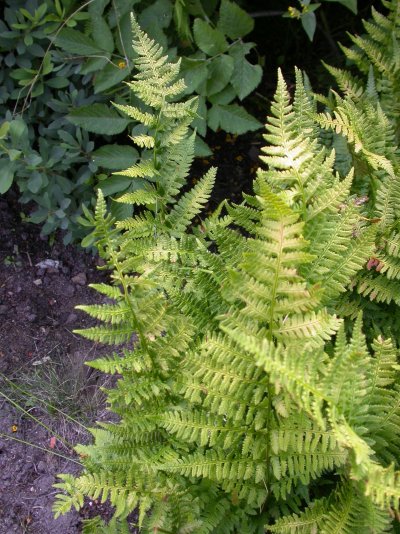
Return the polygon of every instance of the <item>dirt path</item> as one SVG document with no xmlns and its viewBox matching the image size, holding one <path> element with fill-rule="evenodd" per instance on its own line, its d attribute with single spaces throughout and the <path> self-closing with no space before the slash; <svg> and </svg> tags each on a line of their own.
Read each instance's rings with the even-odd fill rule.
<svg viewBox="0 0 400 534">
<path fill-rule="evenodd" d="M 77 304 L 99 302 L 99 296 L 86 286 L 93 281 L 105 280 L 105 275 L 97 271 L 95 258 L 72 247 L 65 247 L 57 243 L 51 247 L 39 237 L 39 227 L 19 223 L 18 207 L 11 194 L 7 199 L 0 199 L 0 372 L 22 387 L 33 388 L 33 394 L 44 388 L 48 400 L 59 387 L 70 403 L 69 409 L 84 407 L 90 413 L 88 419 L 107 418 L 103 402 L 89 404 L 98 389 L 99 377 L 83 364 L 86 359 L 95 357 L 102 349 L 74 334 L 72 329 L 89 325 L 88 318 L 74 308 Z M 88 440 L 87 433 L 64 417 L 48 413 L 35 398 L 29 400 L 17 395 L 19 401 L 28 402 L 25 408 L 32 414 L 50 426 L 54 432 L 47 430 L 22 413 L 0 395 L 0 534 L 20 533 L 39 534 L 75 534 L 81 531 L 81 519 L 99 513 L 103 515 L 107 512 L 89 501 L 81 513 L 72 512 L 54 521 L 51 509 L 56 490 L 52 486 L 59 472 L 77 473 L 80 466 L 73 462 L 15 440 L 22 440 L 69 457 L 76 461 L 80 459 L 57 438 L 54 443 L 54 433 L 58 433 L 72 443 Z M 0 378 L 0 392 L 15 397 L 4 380 Z M 63 404 L 64 398 L 51 400 Z"/>
</svg>

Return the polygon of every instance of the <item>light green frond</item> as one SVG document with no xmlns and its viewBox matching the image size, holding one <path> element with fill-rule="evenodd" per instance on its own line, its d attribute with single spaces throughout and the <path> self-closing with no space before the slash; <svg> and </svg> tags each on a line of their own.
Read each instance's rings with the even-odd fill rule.
<svg viewBox="0 0 400 534">
<path fill-rule="evenodd" d="M 201 180 L 188 192 L 183 195 L 173 208 L 166 219 L 173 235 L 178 235 L 184 232 L 190 224 L 193 219 L 200 213 L 204 206 L 208 202 L 216 177 L 216 168 L 211 168 Z"/>
<path fill-rule="evenodd" d="M 174 434 L 178 438 L 190 443 L 196 442 L 202 447 L 209 445 L 214 446 L 222 434 L 222 443 L 227 444 L 225 435 L 234 433 L 236 442 L 242 434 L 246 433 L 246 427 L 235 427 L 227 424 L 222 416 L 208 414 L 199 411 L 185 412 L 179 412 L 169 412 L 160 416 L 161 425 L 169 432 Z"/>
<path fill-rule="evenodd" d="M 155 189 L 140 189 L 133 192 L 123 194 L 123 195 L 116 199 L 117 202 L 130 204 L 135 205 L 150 205 L 155 203 L 158 199 L 158 195 Z"/>
<path fill-rule="evenodd" d="M 193 119 L 190 114 L 186 119 L 184 118 L 176 124 L 172 124 L 169 128 L 166 128 L 160 141 L 160 145 L 163 149 L 163 147 L 172 147 L 175 145 L 181 145 L 187 139 L 188 133 L 188 128 L 191 123 Z M 188 136 L 191 138 L 193 134 Z"/>
<path fill-rule="evenodd" d="M 358 78 L 352 75 L 349 71 L 342 69 L 337 68 L 327 64 L 323 62 L 324 66 L 328 71 L 335 79 L 338 85 L 342 92 L 353 100 L 357 101 L 361 98 L 364 93 L 364 87 L 362 81 Z"/>
<path fill-rule="evenodd" d="M 153 363 L 149 355 L 138 349 L 131 351 L 123 350 L 123 355 L 115 353 L 113 356 L 101 358 L 87 362 L 87 365 L 108 374 L 120 374 L 125 370 L 137 372 L 149 371 L 153 367 Z"/>
<path fill-rule="evenodd" d="M 371 301 L 375 301 L 379 303 L 383 302 L 388 304 L 393 301 L 400 307 L 400 282 L 388 280 L 386 277 L 378 275 L 374 276 L 369 273 L 363 276 L 357 287 L 358 293 L 369 298 Z"/>
<path fill-rule="evenodd" d="M 135 80 L 127 84 L 132 92 L 136 94 L 146 105 L 156 109 L 161 109 L 165 100 L 164 90 L 163 92 L 164 87 L 156 85 L 150 85 L 148 79 L 144 80 Z"/>
<path fill-rule="evenodd" d="M 225 321 L 220 327 L 245 350 L 254 355 L 256 364 L 264 369 L 269 374 L 271 382 L 275 385 L 277 393 L 283 388 L 294 399 L 296 403 L 319 422 L 323 426 L 321 410 L 322 404 L 327 397 L 321 386 L 321 371 L 325 357 L 320 349 L 315 349 L 311 352 L 299 351 L 294 348 L 286 348 L 280 345 L 276 347 L 265 339 L 260 340 L 255 336 L 247 335 Z"/>
<path fill-rule="evenodd" d="M 189 137 L 184 139 L 179 143 L 173 144 L 169 149 L 165 160 L 160 170 L 160 177 L 162 188 L 164 195 L 165 203 L 171 202 L 176 203 L 176 198 L 186 181 L 193 160 L 194 154 L 195 133 L 192 133 Z"/>
<path fill-rule="evenodd" d="M 137 108 L 133 106 L 119 104 L 113 103 L 114 106 L 122 112 L 127 115 L 131 118 L 145 125 L 150 128 L 155 127 L 157 120 L 155 116 L 147 112 L 143 112 Z"/>
<path fill-rule="evenodd" d="M 373 226 L 370 226 L 357 237 L 347 241 L 348 249 L 340 254 L 341 247 L 335 247 L 336 243 L 340 243 L 340 236 L 343 240 L 343 234 L 331 234 L 330 239 L 333 239 L 333 247 L 329 248 L 330 242 L 324 242 L 324 256 L 318 256 L 316 264 L 322 279 L 324 293 L 327 300 L 331 298 L 335 297 L 346 290 L 356 273 L 364 266 L 368 258 L 372 255 L 374 248 L 374 241 L 377 229 Z M 345 229 L 340 220 L 338 226 Z"/>
<path fill-rule="evenodd" d="M 119 520 L 115 517 L 110 520 L 107 525 L 98 515 L 94 519 L 87 519 L 83 520 L 82 534 L 129 534 L 130 528 L 127 520 L 123 519 Z"/>
<path fill-rule="evenodd" d="M 239 205 L 234 204 L 231 206 L 227 206 L 227 210 L 230 215 L 234 221 L 248 232 L 254 235 L 256 230 L 257 223 L 260 219 L 260 211 L 250 206 L 247 206 L 243 204 Z"/>
<path fill-rule="evenodd" d="M 323 310 L 319 312 L 312 312 L 304 314 L 296 314 L 285 317 L 272 330 L 277 339 L 288 343 L 299 340 L 305 341 L 309 341 L 312 345 L 319 346 L 323 345 L 325 341 L 331 338 L 336 332 L 340 325 L 340 321 L 334 316 L 332 316 Z"/>
<path fill-rule="evenodd" d="M 110 298 L 116 300 L 120 300 L 124 297 L 123 296 L 119 287 L 108 285 L 110 284 L 100 283 L 91 283 L 93 284 L 89 284 L 89 287 Z"/>
<path fill-rule="evenodd" d="M 168 58 L 164 53 L 162 47 L 146 35 L 140 28 L 133 15 L 131 17 L 133 37 L 132 45 L 133 49 L 139 56 L 135 63 L 140 73 L 135 78 L 139 80 L 142 78 L 151 83 L 152 86 L 158 88 L 167 87 L 174 82 L 179 71 L 180 67 L 180 62 L 173 64 L 168 62 Z M 142 94 L 142 98 L 146 103 L 146 94 Z M 171 94 L 178 94 L 172 91 Z"/>
<path fill-rule="evenodd" d="M 164 462 L 160 464 L 159 468 L 165 471 L 177 473 L 187 476 L 192 476 L 198 478 L 206 478 L 217 481 L 224 480 L 224 484 L 234 486 L 228 482 L 256 481 L 256 483 L 262 480 L 264 473 L 260 473 L 260 467 L 265 469 L 262 462 L 258 464 L 250 458 L 245 456 L 241 458 L 233 457 L 231 458 L 222 451 L 218 453 L 214 450 L 201 451 L 181 458 L 176 461 Z"/>
<path fill-rule="evenodd" d="M 142 134 L 144 135 L 139 135 L 130 137 L 133 142 L 141 148 L 147 148 L 149 149 L 154 148 L 155 140 L 153 136 Z"/>
<path fill-rule="evenodd" d="M 365 534 L 363 533 L 377 534 L 388 532 L 391 522 L 389 517 L 370 502 L 363 494 L 360 485 L 348 482 L 340 484 L 336 490 L 329 498 L 329 507 L 326 511 L 325 517 L 321 518 L 320 525 L 321 533 L 326 534 Z"/>
<path fill-rule="evenodd" d="M 355 63 L 360 71 L 365 74 L 367 73 L 369 65 L 361 51 L 354 47 L 350 48 L 343 45 L 339 43 L 340 48 L 346 57 L 349 61 Z"/>
<path fill-rule="evenodd" d="M 267 526 L 267 532 L 271 532 L 279 534 L 318 534 L 319 528 L 325 517 L 328 509 L 328 503 L 327 499 L 321 499 L 312 502 L 309 507 L 302 512 L 297 514 L 295 513 L 289 516 L 285 516 L 272 525 Z"/>
<path fill-rule="evenodd" d="M 136 377 L 132 379 L 119 380 L 115 389 L 110 390 L 106 390 L 109 402 L 116 406 L 125 406 L 134 409 L 145 410 L 154 405 L 170 393 L 170 388 L 161 377 L 155 377 L 150 373 L 147 375 L 142 374 L 139 381 Z M 123 463 L 123 457 L 116 461 Z M 140 449 L 135 452 L 140 455 Z"/>
<path fill-rule="evenodd" d="M 150 160 L 142 160 L 141 162 L 125 170 L 114 173 L 119 175 L 126 176 L 132 178 L 144 177 L 150 180 L 154 181 L 154 178 L 159 174 L 157 169 L 154 167 L 154 163 Z"/>
<path fill-rule="evenodd" d="M 360 79 L 332 68 L 347 96 L 332 93 L 324 100 L 327 112 L 316 117 L 316 101 L 306 77 L 297 69 L 293 100 L 281 73 L 268 121 L 262 158 L 268 168 L 258 171 L 253 190 L 234 206 L 226 201 L 196 226 L 208 206 L 216 170 L 212 169 L 190 190 L 186 187 L 194 154 L 195 134 L 189 129 L 197 108 L 197 99 L 175 99 L 185 86 L 179 78 L 179 61 L 171 64 L 163 50 L 132 21 L 136 72 L 133 82 L 127 85 L 139 107 L 120 105 L 116 108 L 142 124 L 131 139 L 143 150 L 137 164 L 117 174 L 136 179 L 135 188 L 116 200 L 131 205 L 133 215 L 117 223 L 109 213 L 100 190 L 94 216 L 86 209 L 86 217 L 105 265 L 113 270 L 110 283 L 93 286 L 113 302 L 78 307 L 104 324 L 77 331 L 95 342 L 117 345 L 109 354 L 89 363 L 92 368 L 116 375 L 105 394 L 115 417 L 92 428 L 93 443 L 76 447 L 85 469 L 78 477 L 64 476 L 55 510 L 60 513 L 83 506 L 85 497 L 107 501 L 116 509 L 109 527 L 95 519 L 86 525 L 93 530 L 127 529 L 125 518 L 137 508 L 140 531 L 182 534 L 258 534 L 263 531 L 297 534 L 380 534 L 390 530 L 390 513 L 399 513 L 400 397 L 396 315 L 400 281 L 398 225 L 400 194 L 396 120 L 398 59 L 388 62 L 387 53 L 397 51 L 395 32 L 387 39 L 386 31 L 400 20 L 400 12 L 391 9 L 388 18 L 374 13 L 374 21 L 365 25 L 367 35 L 356 39 L 348 55 L 361 66 Z M 225 0 L 221 4 L 220 19 L 237 6 Z M 392 341 L 383 336 L 393 331 Z M 372 343 L 374 333 L 382 334 Z"/>
<path fill-rule="evenodd" d="M 295 82 L 296 80 L 295 92 L 293 100 L 293 110 L 296 117 L 297 129 L 297 133 L 299 137 L 305 135 L 312 139 L 317 138 L 318 134 L 318 129 L 314 117 L 316 110 L 316 104 L 311 91 L 307 91 L 304 81 L 304 73 L 299 69 L 295 67 Z"/>
<path fill-rule="evenodd" d="M 353 471 L 352 475 L 357 480 L 368 476 L 368 470 L 371 463 L 371 459 L 374 454 L 374 452 L 370 445 L 355 431 L 337 411 L 335 406 L 329 410 L 329 417 L 332 429 L 339 444 L 343 447 L 349 449 L 353 457 L 352 466 Z"/>
<path fill-rule="evenodd" d="M 383 174 L 378 175 L 379 180 L 377 187 L 375 210 L 376 216 L 380 217 L 382 225 L 389 226 L 394 223 L 397 219 L 398 202 L 400 198 L 400 184 L 397 175 L 397 166 L 394 174 L 381 175 Z"/>
<path fill-rule="evenodd" d="M 72 507 L 78 511 L 83 506 L 84 500 L 84 493 L 78 490 L 76 479 L 71 474 L 58 474 L 58 478 L 62 480 L 53 486 L 64 491 L 66 493 L 57 493 L 57 495 L 53 505 L 53 512 L 56 519 L 60 516 L 70 511 Z"/>
<path fill-rule="evenodd" d="M 370 386 L 372 390 L 376 387 L 386 387 L 393 384 L 397 379 L 399 370 L 397 363 L 397 351 L 393 344 L 392 340 L 388 339 L 384 339 L 380 336 L 373 342 L 374 357 L 372 361 L 372 371 L 370 379 Z"/>
<path fill-rule="evenodd" d="M 184 102 L 170 103 L 165 103 L 163 107 L 163 113 L 167 118 L 180 119 L 185 119 L 191 115 L 194 120 L 197 107 L 197 98 L 193 96 L 193 98 Z"/>
<path fill-rule="evenodd" d="M 343 449 L 338 449 L 333 451 L 329 450 L 322 452 L 281 454 L 278 456 L 272 456 L 271 461 L 272 471 L 276 481 L 272 482 L 272 490 L 277 499 L 285 499 L 297 486 L 302 484 L 306 485 L 310 484 L 311 480 L 316 479 L 322 475 L 325 471 L 332 471 L 339 468 L 345 464 L 348 457 L 347 452 Z"/>
<path fill-rule="evenodd" d="M 376 170 L 383 169 L 390 175 L 394 175 L 391 153 L 392 149 L 386 145 L 386 139 L 392 136 L 391 126 L 387 118 L 382 112 L 379 105 L 373 105 L 369 100 L 363 100 L 363 105 L 357 104 L 349 99 L 342 99 L 336 94 L 337 104 L 333 112 L 333 117 L 328 113 L 323 113 L 319 115 L 319 122 L 322 128 L 333 131 L 346 137 L 349 143 L 353 145 L 355 153 L 359 153 L 363 155 L 372 168 Z M 382 150 L 383 147 L 387 149 Z"/>
<path fill-rule="evenodd" d="M 79 305 L 75 308 L 81 310 L 89 315 L 101 321 L 106 322 L 112 324 L 118 324 L 129 320 L 130 310 L 129 306 L 125 302 L 121 302 L 113 306 L 109 304 L 103 305 Z"/>
<path fill-rule="evenodd" d="M 118 345 L 131 340 L 134 336 L 133 326 L 128 324 L 119 325 L 104 327 L 94 327 L 86 329 L 80 329 L 74 330 L 74 332 L 88 339 L 105 344 Z"/>
<path fill-rule="evenodd" d="M 368 479 L 366 483 L 366 495 L 371 497 L 371 498 L 375 504 L 382 508 L 391 509 L 398 511 L 400 506 L 400 471 L 395 471 L 393 465 L 386 468 L 376 464 L 368 473 Z"/>
<path fill-rule="evenodd" d="M 143 237 L 147 237 L 153 235 L 157 227 L 155 219 L 153 215 L 150 211 L 143 212 L 143 214 L 117 222 L 116 224 L 117 228 L 129 230 L 130 234 L 130 237 L 134 238 Z"/>
<path fill-rule="evenodd" d="M 325 195 L 318 197 L 316 201 L 312 203 L 309 209 L 309 213 L 307 218 L 308 222 L 322 212 L 328 211 L 337 211 L 341 203 L 347 199 L 349 195 L 354 176 L 354 169 L 351 169 L 347 176 L 341 181 L 337 180 L 336 184 L 334 184 L 332 188 L 327 191 Z"/>
<path fill-rule="evenodd" d="M 268 526 L 269 531 L 281 534 L 379 534 L 390 532 L 391 520 L 389 516 L 374 505 L 363 494 L 359 485 L 344 481 L 326 498 L 315 500 L 301 513 L 280 519 L 272 526 Z"/>
<path fill-rule="evenodd" d="M 386 275 L 389 280 L 394 279 L 400 279 L 400 258 L 394 258 L 390 256 L 386 255 L 382 255 L 379 259 L 383 265 L 379 272 Z"/>
</svg>

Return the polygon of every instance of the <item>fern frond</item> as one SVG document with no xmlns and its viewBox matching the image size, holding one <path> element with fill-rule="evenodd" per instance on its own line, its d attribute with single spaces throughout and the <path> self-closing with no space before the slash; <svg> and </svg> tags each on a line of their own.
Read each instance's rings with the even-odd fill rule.
<svg viewBox="0 0 400 534">
<path fill-rule="evenodd" d="M 131 118 L 145 125 L 149 128 L 153 128 L 156 126 L 157 120 L 155 116 L 148 112 L 144 112 L 133 106 L 119 104 L 113 103 L 116 108 Z"/>
<path fill-rule="evenodd" d="M 319 312 L 310 312 L 309 314 L 293 315 L 284 317 L 273 331 L 274 334 L 278 340 L 289 342 L 293 340 L 307 340 L 314 345 L 323 345 L 324 341 L 329 339 L 335 334 L 339 327 L 340 321 L 335 317 L 330 315 L 324 311 Z"/>
<path fill-rule="evenodd" d="M 139 190 L 132 192 L 124 194 L 116 199 L 117 202 L 130 204 L 135 205 L 145 205 L 154 204 L 158 199 L 158 195 L 155 189 L 139 189 Z"/>
<path fill-rule="evenodd" d="M 113 270 L 112 285 L 99 284 L 94 287 L 113 301 L 102 305 L 84 305 L 79 308 L 104 324 L 78 332 L 97 342 L 123 345 L 88 365 L 117 376 L 113 388 L 104 392 L 118 420 L 99 424 L 92 432 L 94 443 L 76 448 L 86 468 L 82 475 L 65 479 L 58 487 L 69 495 L 61 495 L 55 509 L 63 512 L 72 506 L 81 507 L 84 496 L 109 502 L 116 509 L 110 528 L 126 528 L 125 518 L 137 507 L 142 532 L 169 532 L 179 534 L 255 534 L 263 531 L 317 534 L 384 533 L 391 527 L 388 509 L 399 512 L 400 400 L 396 343 L 383 337 L 389 331 L 398 332 L 395 322 L 399 270 L 398 208 L 400 193 L 397 177 L 400 168 L 394 121 L 383 111 L 398 81 L 384 73 L 393 64 L 384 57 L 387 27 L 393 27 L 392 10 L 389 23 L 379 17 L 365 29 L 370 37 L 357 39 L 351 56 L 361 63 L 367 82 L 336 72 L 347 92 L 345 99 L 332 93 L 324 101 L 329 111 L 318 117 L 307 78 L 297 69 L 293 100 L 281 74 L 268 121 L 262 158 L 268 168 L 258 171 L 253 190 L 234 206 L 225 201 L 202 223 L 195 227 L 194 220 L 206 208 L 216 175 L 213 168 L 192 189 L 182 194 L 193 158 L 195 134 L 188 129 L 197 109 L 197 100 L 174 100 L 185 84 L 178 79 L 179 61 L 171 64 L 160 46 L 142 32 L 133 18 L 133 43 L 138 71 L 129 87 L 145 107 L 122 106 L 118 109 L 143 123 L 132 140 L 144 150 L 138 164 L 117 174 L 138 178 L 134 189 L 117 200 L 135 205 L 134 215 L 118 223 L 108 214 L 101 190 L 94 215 L 86 214 L 101 253 Z M 393 301 L 388 308 L 366 300 L 360 293 L 373 298 Z M 373 70 L 365 61 L 366 55 L 376 54 Z M 91 526 L 99 530 L 108 528 L 95 519 Z M 371 345 L 373 331 L 382 333 Z M 380 284 L 380 293 L 367 285 Z"/>
<path fill-rule="evenodd" d="M 362 80 L 354 76 L 346 70 L 334 67 L 323 62 L 324 66 L 328 71 L 335 79 L 339 87 L 344 94 L 352 99 L 352 100 L 357 101 L 363 96 L 364 92 L 364 85 L 362 82 Z"/>
<path fill-rule="evenodd" d="M 390 518 L 370 502 L 363 494 L 359 485 L 348 482 L 344 484 L 341 484 L 329 499 L 330 508 L 320 524 L 321 530 L 324 534 L 332 534 L 338 532 L 346 534 L 369 532 L 380 533 L 387 532 L 390 527 Z"/>
<path fill-rule="evenodd" d="M 129 320 L 130 308 L 124 301 L 116 305 L 106 304 L 108 305 L 79 305 L 75 308 L 81 310 L 89 315 L 101 321 L 110 323 L 111 324 L 118 324 Z"/>
<path fill-rule="evenodd" d="M 223 416 L 213 415 L 198 411 L 190 412 L 170 412 L 160 416 L 161 425 L 169 432 L 175 434 L 178 438 L 190 443 L 196 442 L 202 447 L 209 445 L 214 446 L 220 437 L 230 433 L 235 433 L 237 439 L 246 432 L 246 427 L 233 427 L 225 422 Z"/>
<path fill-rule="evenodd" d="M 317 478 L 327 471 L 332 471 L 344 465 L 349 457 L 347 453 L 344 449 L 332 451 L 328 450 L 323 452 L 303 453 L 280 454 L 279 456 L 272 456 L 271 461 L 272 472 L 276 480 L 272 482 L 272 490 L 277 499 L 286 499 L 289 494 L 293 491 L 295 487 L 301 484 L 308 485 L 312 480 Z"/>
<path fill-rule="evenodd" d="M 323 273 L 323 282 L 324 292 L 327 298 L 331 298 L 345 291 L 354 276 L 363 266 L 374 250 L 374 243 L 377 227 L 371 226 L 349 243 L 347 251 L 340 255 L 327 250 L 326 245 L 327 254 L 324 259 L 320 258 L 317 262 L 318 267 L 322 270 L 328 267 L 330 271 Z M 338 241 L 337 236 L 333 236 L 336 241 Z"/>
<path fill-rule="evenodd" d="M 115 325 L 111 325 L 106 327 L 95 327 L 84 329 L 76 329 L 74 332 L 88 339 L 106 344 L 114 345 L 118 345 L 135 339 L 133 325 L 129 324 L 119 324 Z"/>
<path fill-rule="evenodd" d="M 320 197 L 310 205 L 309 212 L 307 219 L 309 221 L 320 214 L 321 212 L 332 211 L 337 211 L 342 203 L 348 198 L 354 175 L 354 171 L 352 168 L 347 176 L 341 181 L 337 180 L 336 184 L 328 191 L 326 195 Z"/>
<path fill-rule="evenodd" d="M 110 284 L 100 283 L 91 283 L 93 284 L 89 284 L 89 287 L 110 298 L 114 300 L 120 300 L 124 297 L 123 296 L 119 287 L 108 285 Z"/>
<path fill-rule="evenodd" d="M 364 296 L 368 296 L 373 301 L 386 303 L 388 304 L 393 301 L 400 307 L 400 282 L 390 281 L 383 276 L 374 276 L 371 274 L 366 274 L 362 279 L 358 285 L 357 288 L 358 293 Z"/>
<path fill-rule="evenodd" d="M 380 336 L 373 342 L 374 358 L 372 361 L 373 366 L 373 370 L 371 378 L 371 388 L 380 387 L 386 387 L 395 383 L 398 376 L 397 353 L 396 349 L 393 345 L 392 340 L 385 340 Z"/>
<path fill-rule="evenodd" d="M 306 510 L 299 514 L 295 513 L 289 516 L 284 516 L 272 525 L 268 525 L 268 531 L 280 534 L 317 534 L 319 527 L 326 515 L 328 508 L 328 504 L 327 499 L 319 499 L 319 500 L 312 502 L 310 506 Z"/>
<path fill-rule="evenodd" d="M 71 474 L 59 474 L 57 477 L 63 481 L 55 484 L 54 487 L 61 489 L 67 493 L 58 493 L 55 501 L 53 505 L 53 511 L 56 518 L 68 512 L 73 506 L 78 511 L 83 506 L 84 500 L 84 494 L 77 489 L 76 479 Z"/>
<path fill-rule="evenodd" d="M 154 148 L 155 142 L 155 140 L 153 136 L 147 135 L 141 134 L 143 135 L 132 136 L 130 137 L 133 142 L 141 148 L 146 148 L 150 149 Z"/>
<path fill-rule="evenodd" d="M 151 160 L 142 160 L 141 162 L 123 171 L 119 171 L 115 173 L 122 176 L 126 176 L 132 178 L 144 177 L 150 180 L 154 181 L 154 179 L 158 174 L 158 172 Z"/>
<path fill-rule="evenodd" d="M 98 515 L 94 519 L 87 519 L 83 521 L 82 534 L 129 534 L 130 530 L 129 524 L 125 519 L 119 520 L 115 517 L 111 519 L 107 525 Z"/>
<path fill-rule="evenodd" d="M 173 208 L 166 219 L 167 223 L 172 231 L 172 235 L 179 235 L 185 231 L 195 216 L 199 214 L 201 210 L 208 201 L 215 181 L 216 173 L 216 168 L 211 168 L 206 174 L 189 192 L 184 194 L 182 198 L 177 203 Z"/>
<path fill-rule="evenodd" d="M 132 238 L 148 237 L 153 235 L 155 232 L 157 227 L 156 225 L 156 221 L 153 215 L 150 211 L 143 212 L 143 214 L 117 222 L 116 227 L 120 229 L 129 230 L 130 234 Z"/>
<path fill-rule="evenodd" d="M 371 498 L 375 504 L 382 508 L 390 508 L 398 511 L 400 506 L 400 471 L 395 471 L 393 465 L 386 468 L 378 465 L 368 471 L 368 479 L 366 483 L 366 495 L 371 497 Z"/>
<path fill-rule="evenodd" d="M 115 353 L 113 356 L 98 358 L 95 360 L 87 362 L 87 365 L 108 374 L 121 374 L 124 370 L 128 370 L 137 372 L 150 371 L 153 367 L 153 362 L 149 355 L 137 349 L 133 351 L 123 351 L 123 355 Z"/>
</svg>

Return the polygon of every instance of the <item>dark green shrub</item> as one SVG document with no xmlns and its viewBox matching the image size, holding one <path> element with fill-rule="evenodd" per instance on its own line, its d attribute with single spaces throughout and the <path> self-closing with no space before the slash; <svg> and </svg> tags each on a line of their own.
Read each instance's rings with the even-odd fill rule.
<svg viewBox="0 0 400 534">
<path fill-rule="evenodd" d="M 21 194 L 22 202 L 34 201 L 37 207 L 30 220 L 44 224 L 43 233 L 49 233 L 58 228 L 67 230 L 65 241 L 73 239 L 72 229 L 78 230 L 73 221 L 80 212 L 80 204 L 92 198 L 94 182 L 93 178 L 94 170 L 91 156 L 94 146 L 88 135 L 68 122 L 65 117 L 70 107 L 93 101 L 93 97 L 77 82 L 72 66 L 62 60 L 57 52 L 50 48 L 51 36 L 65 21 L 72 26 L 82 19 L 82 15 L 77 13 L 67 21 L 67 8 L 61 8 L 60 3 L 10 2 L 4 8 L 4 18 L 0 23 L 1 77 L 0 108 L 5 120 L 1 126 L 0 165 L 2 172 L 0 183 L 0 193 L 6 192 L 15 178 Z"/>
<path fill-rule="evenodd" d="M 107 105 L 111 98 L 120 103 L 129 103 L 129 91 L 119 83 L 130 74 L 132 67 L 131 29 L 129 23 L 129 13 L 134 7 L 140 10 L 139 18 L 144 28 L 151 29 L 164 44 L 171 41 L 170 56 L 176 55 L 176 35 L 172 29 L 173 3 L 165 0 L 149 3 L 132 0 L 123 2 L 97 1 L 87 5 L 72 0 L 61 2 L 26 0 L 8 2 L 4 9 L 4 19 L 0 24 L 1 77 L 3 84 L 0 93 L 0 109 L 5 118 L 0 131 L 0 193 L 4 193 L 15 181 L 21 193 L 21 202 L 33 201 L 37 207 L 28 220 L 43 224 L 42 230 L 46 235 L 59 228 L 65 230 L 64 243 L 83 235 L 82 228 L 76 224 L 81 212 L 81 204 L 91 205 L 96 186 L 101 183 L 105 196 L 129 191 L 132 180 L 116 175 L 108 181 L 108 172 L 121 170 L 134 163 L 137 157 L 135 149 L 124 144 L 117 146 L 111 137 L 137 125 L 137 121 L 122 117 Z M 208 17 L 202 9 L 191 7 L 190 16 L 195 17 L 195 42 L 206 52 L 199 50 L 186 58 L 187 77 L 191 79 L 189 92 L 200 91 L 202 95 L 198 117 L 193 125 L 203 136 L 206 131 L 206 98 L 214 100 L 207 122 L 215 128 L 221 126 L 238 133 L 261 126 L 242 107 L 229 104 L 238 95 L 242 100 L 261 80 L 261 68 L 248 62 L 244 57 L 253 45 L 241 41 L 240 36 L 252 30 L 252 20 L 233 3 L 224 0 L 219 19 L 220 30 L 230 33 L 229 40 L 197 15 Z M 123 218 L 130 212 L 112 205 L 115 215 Z M 208 147 L 198 139 L 197 152 L 208 153 Z M 107 178 L 107 185 L 103 186 L 102 181 Z"/>
</svg>

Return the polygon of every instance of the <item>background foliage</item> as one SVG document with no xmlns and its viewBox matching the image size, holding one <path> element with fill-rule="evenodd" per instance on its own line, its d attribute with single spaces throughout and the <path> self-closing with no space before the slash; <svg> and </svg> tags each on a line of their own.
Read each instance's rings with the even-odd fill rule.
<svg viewBox="0 0 400 534">
<path fill-rule="evenodd" d="M 95 188 L 101 184 L 106 197 L 127 191 L 131 182 L 126 177 L 115 176 L 104 185 L 110 171 L 118 171 L 133 163 L 138 156 L 134 148 L 114 137 L 128 128 L 135 133 L 136 122 L 123 117 L 109 106 L 109 102 L 129 103 L 129 90 L 120 82 L 130 78 L 134 56 L 130 45 L 131 33 L 127 14 L 133 9 L 137 14 L 141 26 L 168 50 L 169 57 L 183 56 L 182 70 L 187 86 L 186 93 L 199 95 L 198 116 L 191 126 L 197 129 L 196 153 L 206 155 L 210 150 L 202 140 L 208 128 L 219 129 L 238 134 L 259 128 L 262 124 L 240 104 L 261 82 L 263 58 L 255 53 L 254 43 L 244 40 L 252 32 L 257 16 L 251 18 L 245 11 L 254 8 L 255 4 L 241 6 L 229 0 L 175 0 L 98 0 L 82 3 L 75 0 L 8 0 L 3 7 L 4 16 L 0 22 L 0 78 L 2 85 L 0 92 L 0 111 L 5 120 L 0 130 L 0 194 L 6 192 L 14 181 L 20 191 L 22 203 L 33 202 L 34 209 L 27 220 L 42 224 L 42 233 L 49 234 L 60 228 L 64 231 L 64 243 L 84 236 L 84 230 L 77 224 L 83 205 L 90 206 Z M 297 7 L 288 5 L 287 15 L 302 22 L 304 27 L 315 26 L 315 9 L 321 9 L 318 4 L 300 1 Z M 110 200 L 111 209 L 118 218 L 128 213 Z M 355 2 L 340 1 L 355 12 Z M 266 22 L 272 25 L 273 20 L 265 17 Z"/>
</svg>

